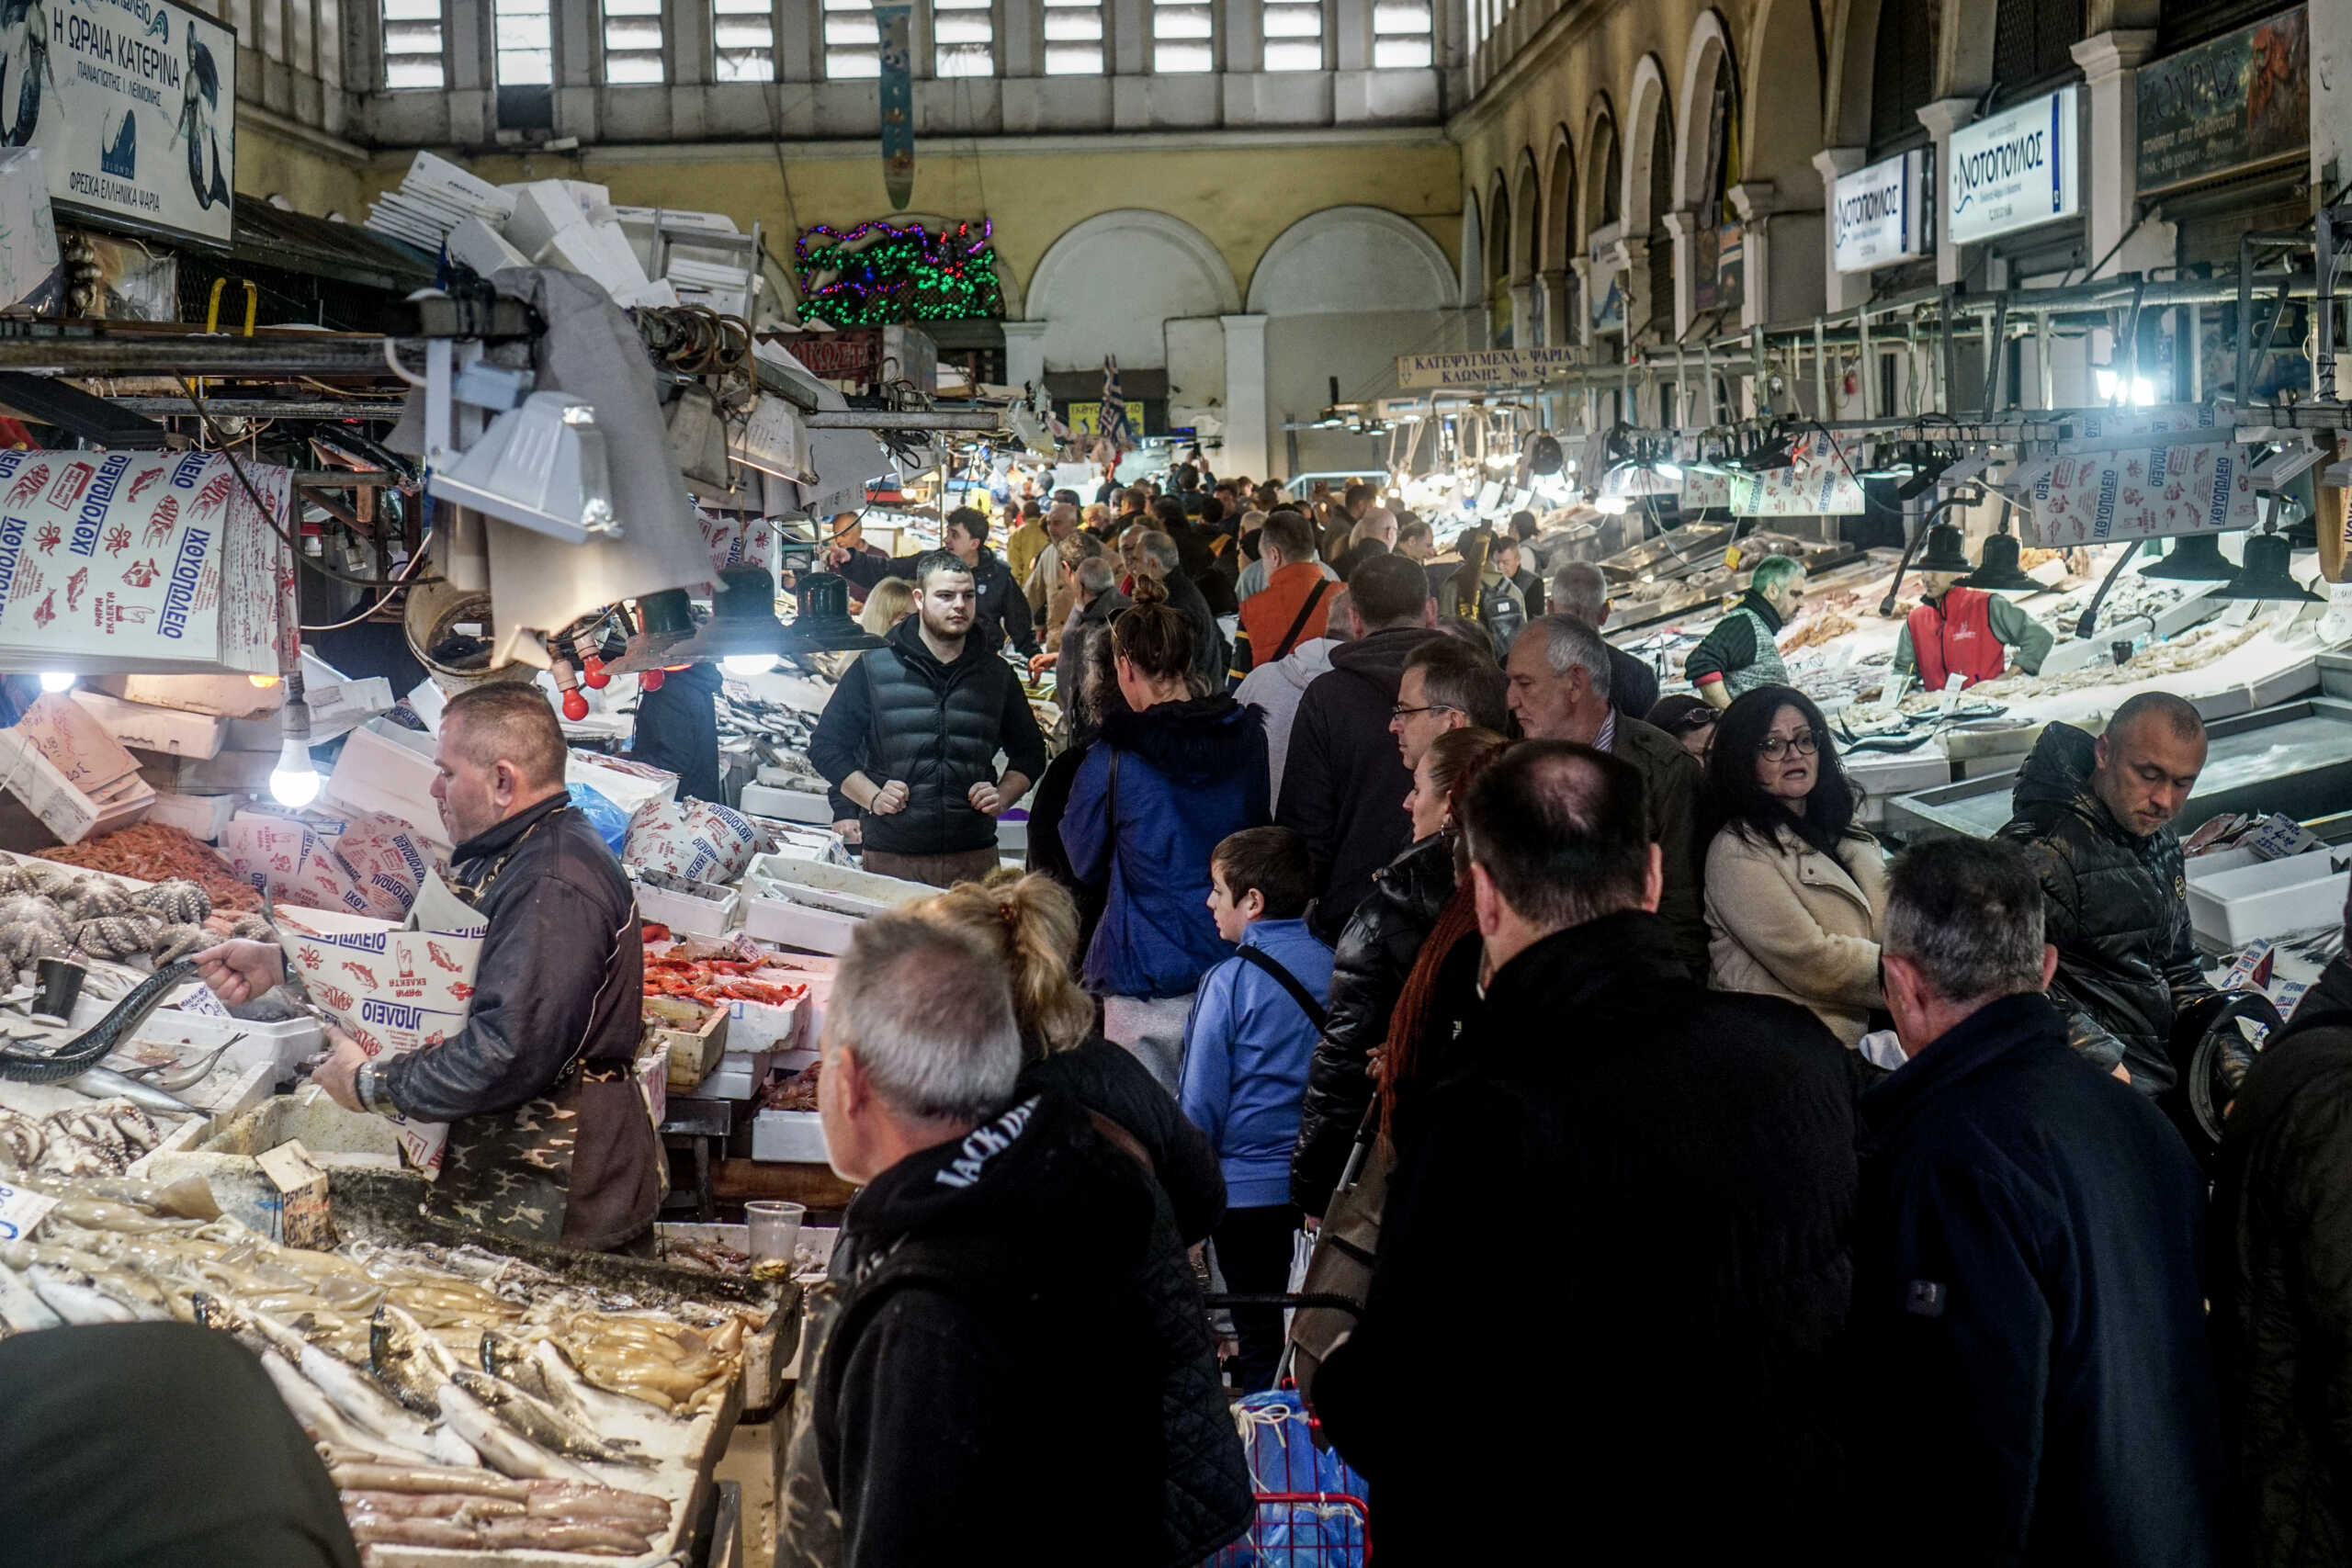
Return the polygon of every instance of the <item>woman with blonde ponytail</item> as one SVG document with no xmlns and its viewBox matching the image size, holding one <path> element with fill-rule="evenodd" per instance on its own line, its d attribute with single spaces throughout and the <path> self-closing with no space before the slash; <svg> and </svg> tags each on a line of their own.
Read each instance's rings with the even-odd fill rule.
<svg viewBox="0 0 2352 1568">
<path fill-rule="evenodd" d="M 1148 1156 L 1183 1244 L 1191 1246 L 1205 1238 L 1224 1214 L 1227 1190 L 1215 1149 L 1202 1133 L 1183 1117 L 1174 1099 L 1131 1053 L 1106 1040 L 1095 1026 L 1095 1003 L 1071 974 L 1080 928 L 1077 908 L 1069 893 L 1048 876 L 1001 870 L 982 883 L 964 883 L 910 906 L 922 918 L 956 930 L 1002 952 L 1026 1059 L 1019 1092 L 1059 1091 L 1113 1124 Z"/>
</svg>

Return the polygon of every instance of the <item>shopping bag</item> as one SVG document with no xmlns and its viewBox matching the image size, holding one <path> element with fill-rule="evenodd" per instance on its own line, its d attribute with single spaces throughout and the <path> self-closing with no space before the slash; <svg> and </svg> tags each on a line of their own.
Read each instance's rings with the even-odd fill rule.
<svg viewBox="0 0 2352 1568">
<path fill-rule="evenodd" d="M 1366 1483 L 1334 1451 L 1317 1447 L 1303 1401 L 1295 1389 L 1282 1388 L 1247 1395 L 1236 1408 L 1236 1417 L 1259 1503 L 1256 1523 L 1244 1541 L 1228 1550 L 1219 1562 L 1241 1568 L 1364 1568 L 1367 1550 Z"/>
</svg>

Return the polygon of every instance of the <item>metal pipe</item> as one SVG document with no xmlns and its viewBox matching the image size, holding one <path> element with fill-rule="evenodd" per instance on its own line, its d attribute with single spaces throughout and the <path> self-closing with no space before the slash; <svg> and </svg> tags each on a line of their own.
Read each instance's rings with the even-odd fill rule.
<svg viewBox="0 0 2352 1568">
<path fill-rule="evenodd" d="M 1871 345 L 1869 313 L 1866 308 L 1858 308 L 1856 311 L 1856 328 L 1860 355 L 1860 378 L 1862 413 L 1866 419 L 1876 416 L 1877 388 L 1880 367 Z"/>
<path fill-rule="evenodd" d="M 2039 374 L 2041 408 L 2048 409 L 2055 404 L 2054 384 L 2053 337 L 2051 315 L 2043 311 L 2037 321 Z"/>
<path fill-rule="evenodd" d="M 1937 343 L 1938 368 L 1937 383 L 1940 389 L 1941 398 L 1938 412 L 1946 414 L 1956 412 L 1961 403 L 1958 382 L 1959 358 L 1956 348 L 1951 294 L 1957 286 L 1949 286 L 1944 310 L 1940 312 Z"/>
<path fill-rule="evenodd" d="M 1986 328 L 1987 361 L 1985 368 L 1986 390 L 1982 411 L 1988 419 L 2000 404 L 2000 397 L 2006 370 L 2007 326 L 2008 309 L 2006 295 Z"/>
<path fill-rule="evenodd" d="M 1814 321 L 1813 342 L 1815 400 L 1814 414 L 1816 419 L 1826 419 L 1834 411 L 1829 404 L 1827 365 L 1826 344 L 1826 321 L 1817 315 Z"/>
<path fill-rule="evenodd" d="M 2314 222 L 2316 302 L 2316 331 L 2312 389 L 2319 396 L 2335 395 L 2335 336 L 2334 265 L 2335 244 L 2335 212 L 2331 209 L 2316 213 Z"/>
</svg>

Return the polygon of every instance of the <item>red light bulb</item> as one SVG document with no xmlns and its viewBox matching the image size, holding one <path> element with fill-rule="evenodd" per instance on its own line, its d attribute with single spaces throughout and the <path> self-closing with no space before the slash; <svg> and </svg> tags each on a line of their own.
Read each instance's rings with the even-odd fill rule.
<svg viewBox="0 0 2352 1568">
<path fill-rule="evenodd" d="M 575 689 L 564 693 L 561 704 L 561 711 L 565 718 L 575 722 L 584 719 L 588 715 L 590 710 L 587 699 Z"/>
<path fill-rule="evenodd" d="M 609 684 L 610 677 L 601 658 L 594 654 L 586 654 L 583 660 L 582 682 L 591 689 L 603 690 Z"/>
<path fill-rule="evenodd" d="M 650 693 L 659 691 L 666 679 L 664 671 L 659 669 L 652 669 L 639 673 L 641 692 Z"/>
</svg>

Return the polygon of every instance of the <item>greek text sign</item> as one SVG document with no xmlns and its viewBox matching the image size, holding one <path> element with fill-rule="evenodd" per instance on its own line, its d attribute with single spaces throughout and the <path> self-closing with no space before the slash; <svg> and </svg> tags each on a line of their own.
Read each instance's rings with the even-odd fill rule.
<svg viewBox="0 0 2352 1568">
<path fill-rule="evenodd" d="M 1518 385 L 1537 382 L 1576 367 L 1578 350 L 1566 347 L 1536 348 L 1399 355 L 1396 361 L 1398 386 L 1403 389 Z"/>
<path fill-rule="evenodd" d="M 2029 542 L 2046 548 L 2252 527 L 2257 520 L 2256 491 L 2242 450 L 2232 441 L 2196 434 L 2196 438 L 2168 439 L 2163 434 L 2153 434 L 2150 445 L 2054 457 L 2022 466 L 2012 479 L 2028 510 Z"/>
<path fill-rule="evenodd" d="M 1861 272 L 1925 256 L 1928 252 L 1925 231 L 1927 151 L 1916 150 L 1840 176 L 1833 186 L 1833 259 L 1839 272 Z"/>
<path fill-rule="evenodd" d="M 7 0 L 0 5 L 0 145 L 40 148 L 53 201 L 100 220 L 226 245 L 231 238 L 233 205 L 236 45 L 233 32 L 168 0 Z"/>
<path fill-rule="evenodd" d="M 1951 139 L 1943 211 L 1951 239 L 1958 243 L 1974 243 L 2010 231 L 2075 215 L 2079 211 L 2077 88 L 2070 86 L 1955 131 Z"/>
</svg>

